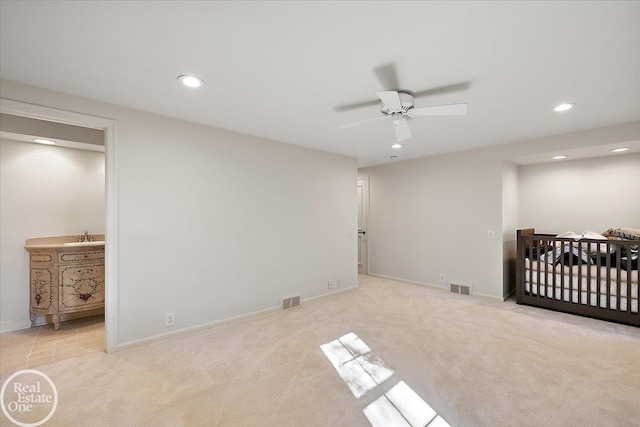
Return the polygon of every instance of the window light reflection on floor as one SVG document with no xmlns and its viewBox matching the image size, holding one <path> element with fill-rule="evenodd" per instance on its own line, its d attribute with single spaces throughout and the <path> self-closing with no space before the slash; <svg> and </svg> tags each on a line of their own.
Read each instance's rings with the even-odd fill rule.
<svg viewBox="0 0 640 427">
<path fill-rule="evenodd" d="M 359 398 L 392 376 L 394 371 L 387 367 L 381 359 L 371 351 L 371 349 L 354 333 L 350 333 L 343 336 L 338 339 L 322 345 L 321 348 L 338 373 L 348 386 L 356 398 Z"/>
<path fill-rule="evenodd" d="M 350 333 L 320 346 L 324 353 L 356 398 L 359 398 L 392 376 L 394 372 L 354 333 Z M 362 411 L 373 427 L 451 427 L 448 423 L 416 393 L 404 382 L 400 381 L 383 395 L 376 399 Z"/>
<path fill-rule="evenodd" d="M 363 411 L 365 415 L 373 427 L 387 427 L 391 426 L 398 427 L 411 427 L 411 425 L 400 413 L 393 404 L 389 401 L 387 397 L 383 395 L 366 407 Z"/>
<path fill-rule="evenodd" d="M 373 427 L 406 426 L 419 427 L 448 427 L 449 425 L 443 418 L 437 415 L 436 411 L 432 408 L 404 382 L 400 381 L 385 394 L 374 401 L 363 410 L 365 415 Z"/>
</svg>

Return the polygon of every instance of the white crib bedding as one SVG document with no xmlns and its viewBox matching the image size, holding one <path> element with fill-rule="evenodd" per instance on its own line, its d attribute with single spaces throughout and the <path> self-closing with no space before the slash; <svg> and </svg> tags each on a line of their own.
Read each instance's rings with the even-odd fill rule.
<svg viewBox="0 0 640 427">
<path fill-rule="evenodd" d="M 559 300 L 568 301 L 585 305 L 598 306 L 598 266 L 575 265 L 571 268 L 567 266 L 549 264 L 530 260 L 525 258 L 525 281 L 526 291 L 536 295 L 540 287 L 540 295 Z M 609 297 L 609 308 L 617 308 L 618 282 L 616 269 L 609 269 L 601 266 L 599 287 L 600 299 L 600 307 L 607 308 L 607 294 Z M 631 312 L 638 313 L 638 270 L 633 270 L 630 275 L 631 283 Z M 627 311 L 627 299 L 628 289 L 627 280 L 629 275 L 623 270 L 620 275 L 620 311 Z M 590 280 L 588 280 L 588 272 L 590 268 Z M 538 266 L 540 270 L 540 277 L 538 277 Z M 555 277 L 555 291 L 554 288 L 554 275 Z M 609 281 L 606 280 L 609 273 Z"/>
<path fill-rule="evenodd" d="M 554 272 L 556 276 L 556 285 L 560 287 L 560 276 L 564 275 L 564 287 L 569 287 L 569 277 L 572 277 L 571 281 L 574 287 L 577 287 L 577 281 L 580 272 L 581 280 L 581 287 L 584 286 L 586 291 L 586 284 L 589 276 L 593 287 L 595 287 L 598 279 L 598 269 L 597 265 L 590 266 L 585 264 L 581 265 L 568 266 L 547 264 L 542 262 L 532 261 L 528 258 L 525 259 L 526 279 L 529 279 L 529 270 L 532 270 L 532 279 L 536 281 L 538 275 L 537 270 L 540 269 L 540 282 L 545 285 L 545 276 L 549 276 L 549 284 L 552 284 Z M 600 267 L 600 279 L 601 285 L 610 283 L 612 287 L 617 286 L 618 278 L 616 268 L 608 269 L 605 267 Z M 626 270 L 621 270 L 620 275 L 620 283 L 626 287 L 627 281 L 629 275 Z M 632 270 L 630 276 L 632 285 L 638 285 L 638 270 Z"/>
</svg>

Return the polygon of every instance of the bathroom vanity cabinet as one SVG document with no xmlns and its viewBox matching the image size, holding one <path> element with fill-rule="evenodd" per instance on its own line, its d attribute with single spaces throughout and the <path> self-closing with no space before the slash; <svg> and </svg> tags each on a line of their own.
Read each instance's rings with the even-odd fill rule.
<svg viewBox="0 0 640 427">
<path fill-rule="evenodd" d="M 51 315 L 55 330 L 59 329 L 60 315 L 67 313 L 78 313 L 92 311 L 89 315 L 95 314 L 95 309 L 104 309 L 105 291 L 105 266 L 104 235 L 95 235 L 92 242 L 78 242 L 78 236 L 62 236 L 28 239 L 25 246 L 30 255 L 30 309 L 31 327 L 35 326 L 36 316 L 41 315 Z"/>
</svg>

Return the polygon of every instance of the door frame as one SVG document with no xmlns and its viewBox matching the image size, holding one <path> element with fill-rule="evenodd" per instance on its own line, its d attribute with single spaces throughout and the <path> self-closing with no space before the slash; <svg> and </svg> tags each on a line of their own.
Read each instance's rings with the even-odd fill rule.
<svg viewBox="0 0 640 427">
<path fill-rule="evenodd" d="M 105 349 L 108 354 L 117 351 L 118 275 L 118 220 L 117 211 L 118 205 L 116 155 L 116 124 L 114 120 L 67 111 L 1 98 L 0 103 L 0 112 L 7 114 L 83 127 L 95 129 L 104 131 L 105 142 Z"/>
<path fill-rule="evenodd" d="M 370 234 L 369 229 L 370 229 L 369 224 L 369 201 L 370 197 L 369 184 L 370 184 L 368 175 L 366 176 L 358 176 L 358 181 L 357 185 L 360 185 L 361 180 L 364 183 L 363 188 L 363 198 L 364 218 L 363 218 L 365 225 L 364 230 L 366 233 L 363 238 L 364 244 L 364 252 L 363 256 L 364 260 L 364 264 L 363 273 L 359 274 L 368 274 L 369 268 L 369 259 L 368 242 L 368 238 Z M 358 233 L 358 239 L 360 244 L 360 236 Z"/>
</svg>

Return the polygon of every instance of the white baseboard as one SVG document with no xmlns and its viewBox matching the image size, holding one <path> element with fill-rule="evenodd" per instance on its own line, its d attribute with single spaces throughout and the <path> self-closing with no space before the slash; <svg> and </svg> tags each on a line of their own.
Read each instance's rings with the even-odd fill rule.
<svg viewBox="0 0 640 427">
<path fill-rule="evenodd" d="M 166 339 L 175 337 L 197 331 L 229 323 L 241 321 L 282 310 L 280 306 L 276 306 L 246 314 L 231 317 L 173 331 L 122 343 L 117 345 L 116 351 L 118 351 Z M 316 296 L 302 299 L 302 305 L 316 301 L 323 298 L 344 292 L 357 289 L 357 286 L 354 286 L 330 292 Z"/>
<path fill-rule="evenodd" d="M 10 321 L 0 323 L 0 333 L 14 331 L 23 329 L 27 329 L 31 327 L 31 321 L 28 319 L 24 320 Z"/>
<path fill-rule="evenodd" d="M 187 334 L 193 332 L 214 327 L 220 325 L 239 321 L 263 315 L 271 312 L 280 311 L 281 307 L 277 306 L 241 315 L 235 316 L 198 325 L 172 331 L 122 343 L 117 345 L 116 351 L 118 351 L 147 344 L 154 342 Z"/>
<path fill-rule="evenodd" d="M 429 283 L 409 280 L 383 275 L 373 273 L 369 273 L 368 275 L 381 278 L 392 280 L 405 283 L 418 285 L 430 287 L 438 289 L 445 291 L 448 291 L 448 285 L 437 285 Z M 471 297 L 477 297 L 485 299 L 489 299 L 495 301 L 504 301 L 507 299 L 505 297 L 501 297 L 479 293 L 474 291 Z"/>
<path fill-rule="evenodd" d="M 389 276 L 373 273 L 368 273 L 369 276 L 377 277 L 396 281 L 411 284 L 430 287 L 446 291 L 448 289 L 446 285 L 439 285 L 423 282 L 409 280 L 395 277 Z"/>
<path fill-rule="evenodd" d="M 494 301 L 498 301 L 503 302 L 505 301 L 504 297 L 490 295 L 478 293 L 474 292 L 473 296 L 476 296 L 484 299 L 488 299 Z"/>
<path fill-rule="evenodd" d="M 357 284 L 356 286 L 344 288 L 342 289 L 336 290 L 319 295 L 312 297 L 307 298 L 302 300 L 302 304 L 308 303 L 312 303 L 318 300 L 338 294 L 345 292 L 354 290 L 358 289 L 358 288 Z"/>
</svg>

